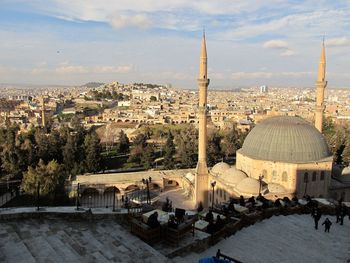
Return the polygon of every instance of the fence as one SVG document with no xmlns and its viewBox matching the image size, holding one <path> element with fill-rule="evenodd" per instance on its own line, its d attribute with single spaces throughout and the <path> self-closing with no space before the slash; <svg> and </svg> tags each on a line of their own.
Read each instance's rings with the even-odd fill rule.
<svg viewBox="0 0 350 263">
<path fill-rule="evenodd" d="M 9 180 L 5 182 L 0 182 L 0 207 L 4 206 L 5 205 L 14 198 L 20 195 L 20 187 L 21 181 L 19 180 Z"/>
</svg>

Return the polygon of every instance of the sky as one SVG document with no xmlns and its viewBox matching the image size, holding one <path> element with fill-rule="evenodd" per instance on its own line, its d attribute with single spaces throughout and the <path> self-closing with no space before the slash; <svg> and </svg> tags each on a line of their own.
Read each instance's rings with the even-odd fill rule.
<svg viewBox="0 0 350 263">
<path fill-rule="evenodd" d="M 182 88 L 196 88 L 199 65 L 200 43 L 204 27 L 206 33 L 208 57 L 208 76 L 211 80 L 209 88 L 232 88 L 240 86 L 258 86 L 313 87 L 316 79 L 322 39 L 325 35 L 328 87 L 350 87 L 350 77 L 348 64 L 350 51 L 350 0 L 292 0 L 288 1 L 276 0 L 198 0 L 194 1 L 180 0 L 0 0 L 0 83 L 77 85 L 92 81 L 131 83 L 137 82 L 167 84 Z"/>
</svg>

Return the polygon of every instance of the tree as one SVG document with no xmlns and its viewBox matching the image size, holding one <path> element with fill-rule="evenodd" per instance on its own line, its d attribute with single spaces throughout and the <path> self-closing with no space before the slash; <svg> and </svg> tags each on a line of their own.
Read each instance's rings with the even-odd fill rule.
<svg viewBox="0 0 350 263">
<path fill-rule="evenodd" d="M 209 166 L 210 166 L 214 165 L 217 161 L 217 160 L 222 158 L 221 146 L 220 141 L 221 143 L 221 137 L 217 132 L 213 132 L 210 136 L 208 140 L 207 153 L 207 159 Z"/>
<path fill-rule="evenodd" d="M 76 162 L 76 156 L 77 156 L 79 152 L 78 151 L 77 143 L 75 138 L 74 135 L 69 135 L 67 139 L 67 141 L 63 149 L 62 156 L 63 154 L 63 161 L 64 167 L 67 172 L 67 173 L 71 173 L 72 170 Z"/>
<path fill-rule="evenodd" d="M 155 96 L 151 96 L 150 99 L 150 101 L 157 101 L 157 98 Z"/>
<path fill-rule="evenodd" d="M 95 173 L 99 171 L 101 167 L 101 146 L 100 141 L 96 132 L 92 132 L 92 133 L 87 135 L 85 138 L 85 150 L 86 160 L 85 160 L 87 171 Z"/>
<path fill-rule="evenodd" d="M 239 132 L 235 129 L 233 129 L 228 131 L 224 134 L 223 139 L 221 142 L 221 145 L 222 151 L 226 158 L 230 156 L 236 155 L 235 154 L 236 152 L 242 145 L 240 141 L 240 137 Z"/>
<path fill-rule="evenodd" d="M 139 164 L 141 164 L 141 158 L 147 145 L 147 138 L 145 134 L 141 133 L 135 137 L 135 138 L 133 142 L 133 146 L 130 152 L 130 155 L 128 161 L 131 162 L 135 162 Z"/>
<path fill-rule="evenodd" d="M 51 197 L 55 196 L 57 192 L 61 191 L 63 188 L 65 178 L 64 173 L 61 172 L 61 168 L 59 164 L 54 160 L 50 161 L 46 166 L 44 161 L 40 159 L 38 165 L 34 168 L 30 165 L 26 173 L 25 171 L 22 182 L 22 187 L 26 193 L 30 194 L 35 195 L 37 191 L 38 183 L 40 184 L 39 192 L 41 196 L 42 195 L 51 196 Z"/>
<path fill-rule="evenodd" d="M 127 153 L 129 152 L 130 144 L 129 139 L 123 130 L 121 130 L 119 134 L 119 141 L 118 148 L 118 152 L 123 153 Z"/>
<path fill-rule="evenodd" d="M 154 148 L 150 145 L 147 145 L 144 149 L 141 156 L 141 162 L 145 169 L 150 169 L 152 167 L 155 156 L 154 152 Z"/>
<path fill-rule="evenodd" d="M 180 156 L 181 166 L 184 168 L 191 168 L 195 166 L 197 162 L 198 158 L 197 154 L 198 150 L 198 132 L 192 125 L 181 131 L 180 132 L 176 137 L 176 143 L 178 147 L 177 149 L 178 153 L 178 156 Z"/>
<path fill-rule="evenodd" d="M 175 165 L 174 160 L 175 149 L 175 145 L 173 140 L 174 138 L 170 131 L 168 134 L 168 135 L 166 143 L 163 149 L 164 153 L 164 168 L 167 169 L 173 169 Z"/>
<path fill-rule="evenodd" d="M 350 137 L 348 134 L 347 139 L 347 140 L 344 146 L 344 148 L 342 152 L 342 155 L 341 155 L 343 163 L 347 165 L 349 165 L 350 163 Z"/>
</svg>

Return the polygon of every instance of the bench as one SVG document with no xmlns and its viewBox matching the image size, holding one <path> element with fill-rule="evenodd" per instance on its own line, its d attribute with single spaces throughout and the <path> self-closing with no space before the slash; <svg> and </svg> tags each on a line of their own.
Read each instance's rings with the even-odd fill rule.
<svg viewBox="0 0 350 263">
<path fill-rule="evenodd" d="M 196 220 L 197 222 L 197 217 L 191 217 L 193 218 L 187 220 L 184 222 L 180 224 L 179 224 L 177 228 L 173 228 L 169 227 L 167 228 L 166 239 L 168 243 L 174 245 L 178 245 L 180 240 L 188 233 L 192 233 L 192 236 L 194 236 L 195 224 Z"/>
<path fill-rule="evenodd" d="M 144 241 L 149 244 L 153 244 L 158 242 L 161 238 L 161 227 L 152 228 L 147 225 L 140 220 L 135 219 L 137 218 L 132 218 L 130 222 L 131 232 L 132 233 L 137 236 Z"/>
</svg>

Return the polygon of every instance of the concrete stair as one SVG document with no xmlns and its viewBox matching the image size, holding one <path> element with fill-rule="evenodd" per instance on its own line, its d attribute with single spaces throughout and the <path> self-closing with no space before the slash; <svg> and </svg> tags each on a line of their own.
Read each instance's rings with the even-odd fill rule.
<svg viewBox="0 0 350 263">
<path fill-rule="evenodd" d="M 103 220 L 95 222 L 71 222 L 61 219 L 31 219 L 29 220 L 19 220 L 16 222 L 1 222 L 0 227 L 0 262 L 28 263 L 41 262 L 49 263 L 64 262 L 66 263 L 71 262 L 168 262 L 167 258 L 131 234 L 125 229 L 111 220 Z"/>
</svg>

